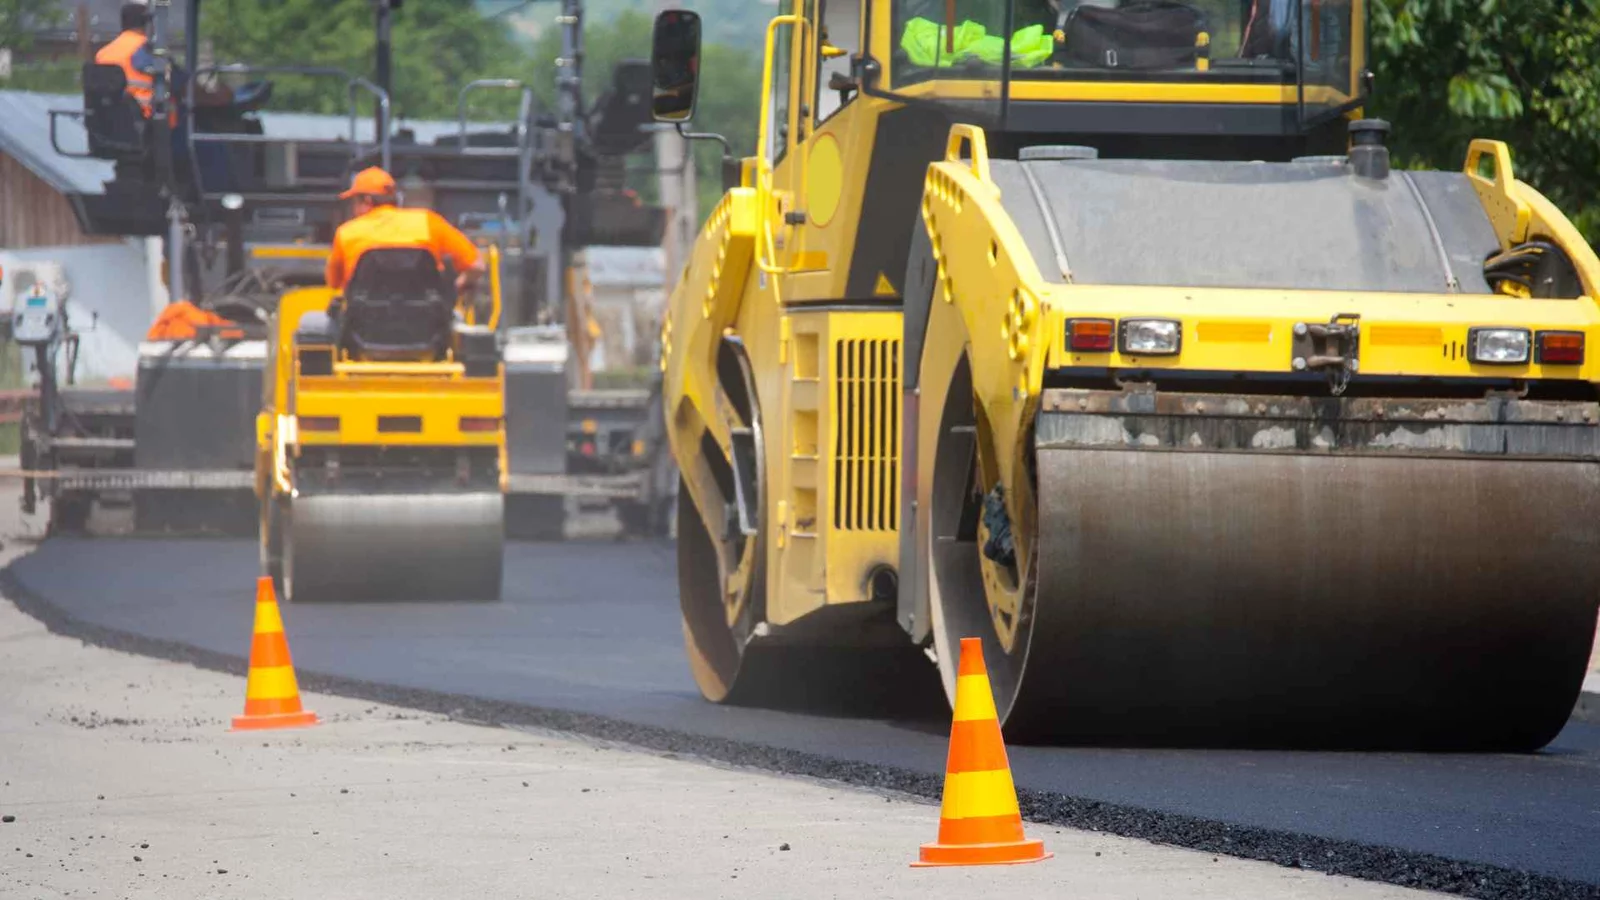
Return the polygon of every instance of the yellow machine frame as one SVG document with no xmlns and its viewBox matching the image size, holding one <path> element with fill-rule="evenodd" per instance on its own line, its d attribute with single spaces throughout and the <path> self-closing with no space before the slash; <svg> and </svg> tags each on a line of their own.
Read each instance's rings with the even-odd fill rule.
<svg viewBox="0 0 1600 900">
<path fill-rule="evenodd" d="M 1592 349 L 1600 335 L 1600 262 L 1561 211 L 1514 174 L 1505 144 L 1479 139 L 1467 149 L 1465 168 L 1504 249 L 1537 235 L 1568 252 L 1586 295 L 1579 302 L 1503 296 L 1101 286 L 1046 282 L 999 199 L 983 129 L 962 123 L 950 128 L 945 154 L 927 169 L 919 206 L 937 268 L 915 391 L 905 391 L 901 272 L 879 271 L 871 297 L 847 289 L 882 117 L 907 107 L 902 101 L 861 91 L 821 122 L 801 116 L 817 92 L 819 63 L 838 51 L 820 47 L 814 3 L 805 14 L 776 15 L 766 29 L 758 155 L 743 161 L 741 184 L 728 191 L 708 219 L 669 302 L 661 331 L 664 413 L 683 480 L 683 514 L 703 522 L 719 577 L 721 613 L 736 640 L 798 634 L 825 608 L 882 609 L 907 547 L 925 556 L 933 538 L 921 531 L 902 544 L 903 500 L 925 509 L 939 418 L 952 373 L 964 358 L 971 367 L 983 488 L 1003 484 L 1022 559 L 1035 513 L 1019 472 L 1048 370 L 1072 365 L 1282 373 L 1291 332 L 1297 322 L 1325 322 L 1359 304 L 1362 373 L 1441 377 L 1554 378 L 1600 383 L 1600 365 L 1591 351 L 1581 366 L 1480 366 L 1447 348 L 1464 345 L 1471 326 L 1496 325 L 1581 332 Z M 1012 96 L 1034 100 L 1293 105 L 1294 89 L 1248 85 L 1170 85 L 1016 82 Z M 1139 316 L 1178 318 L 1185 338 L 1180 354 L 1159 358 L 1072 354 L 1063 343 L 1066 318 Z M 986 564 L 983 576 L 1002 644 L 1015 632 L 1017 585 Z M 715 700 L 729 688 L 711 673 L 716 661 L 685 612 L 692 665 L 703 692 Z M 860 24 L 878 60 L 890 59 L 887 2 L 867 0 Z M 952 99 L 983 91 L 980 83 L 934 80 L 902 89 L 898 97 Z M 933 630 L 927 603 L 898 610 L 899 640 L 927 644 Z M 775 122 L 774 89 L 787 84 L 785 122 Z M 773 62 L 784 39 L 793 70 L 778 72 Z M 1351 69 L 1364 69 L 1364 48 L 1355 42 Z M 1335 92 L 1318 100 L 1337 106 L 1354 98 Z M 1355 0 L 1353 16 L 1364 32 L 1365 3 Z M 751 473 L 733 471 L 753 447 Z M 735 497 L 749 508 L 730 524 Z M 860 636 L 835 629 L 834 637 L 845 642 Z"/>
<path fill-rule="evenodd" d="M 504 364 L 499 364 L 491 377 L 468 377 L 464 364 L 451 358 L 438 362 L 370 362 L 336 358 L 328 375 L 305 375 L 295 348 L 295 331 L 303 314 L 326 309 L 337 293 L 326 286 L 293 290 L 281 297 L 273 322 L 263 408 L 257 417 L 257 450 L 256 491 L 264 506 L 273 499 L 294 497 L 293 463 L 304 446 L 377 446 L 495 447 L 500 461 L 500 492 L 508 489 L 504 411 Z M 487 249 L 491 306 L 486 324 L 491 330 L 498 324 L 501 308 L 498 247 Z M 380 420 L 410 416 L 420 420 L 419 428 L 403 431 L 380 429 Z M 309 429 L 299 426 L 302 417 L 334 422 L 336 427 Z M 463 429 L 463 421 L 493 422 L 493 428 Z M 465 310 L 467 324 L 475 324 L 475 310 Z"/>
</svg>

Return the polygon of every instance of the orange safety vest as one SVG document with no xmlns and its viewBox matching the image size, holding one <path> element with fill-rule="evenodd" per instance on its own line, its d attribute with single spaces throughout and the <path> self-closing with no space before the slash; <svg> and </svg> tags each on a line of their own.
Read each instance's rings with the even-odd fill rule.
<svg viewBox="0 0 1600 900">
<path fill-rule="evenodd" d="M 478 261 L 478 249 L 472 242 L 436 213 L 428 209 L 381 206 L 341 225 L 335 235 L 326 268 L 326 283 L 333 289 L 342 290 L 353 273 L 360 258 L 366 251 L 379 248 L 408 247 L 428 249 L 441 266 L 445 257 L 449 257 L 460 272 Z"/>
<path fill-rule="evenodd" d="M 95 59 L 96 64 L 112 64 L 120 66 L 124 72 L 127 84 L 127 93 L 138 102 L 146 118 L 152 115 L 151 105 L 153 101 L 153 77 L 133 67 L 132 58 L 149 40 L 141 30 L 126 30 L 97 52 Z"/>
<path fill-rule="evenodd" d="M 184 300 L 170 303 L 165 307 L 147 332 L 146 339 L 152 341 L 193 339 L 198 335 L 198 326 L 223 326 L 236 324 L 210 311 L 201 309 L 188 301 Z M 243 339 L 243 331 L 228 329 L 219 333 L 225 339 Z"/>
</svg>

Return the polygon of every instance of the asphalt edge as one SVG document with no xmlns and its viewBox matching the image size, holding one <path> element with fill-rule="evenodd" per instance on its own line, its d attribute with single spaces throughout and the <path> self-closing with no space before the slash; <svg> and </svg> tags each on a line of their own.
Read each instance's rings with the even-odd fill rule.
<svg viewBox="0 0 1600 900">
<path fill-rule="evenodd" d="M 1574 709 L 1570 718 L 1590 724 L 1600 724 L 1600 668 L 1587 675 L 1584 685 Z"/>
<path fill-rule="evenodd" d="M 1097 832 L 1300 869 L 1486 900 L 1600 899 L 1600 885 L 1397 849 L 1248 826 L 1109 803 L 1053 792 L 1018 789 L 1019 806 L 1026 821 Z M 900 768 L 848 762 L 821 755 L 625 722 L 607 717 L 328 675 L 296 668 L 301 691 L 318 692 L 439 714 L 467 723 L 494 727 L 523 726 L 564 733 L 661 754 L 916 796 L 938 803 L 943 789 L 942 778 Z M 98 647 L 176 662 L 243 677 L 248 669 L 247 656 L 222 653 L 84 622 L 25 586 L 8 562 L 0 571 L 0 595 L 55 634 Z M 1585 693 L 1578 705 L 1600 718 L 1600 696 Z"/>
</svg>

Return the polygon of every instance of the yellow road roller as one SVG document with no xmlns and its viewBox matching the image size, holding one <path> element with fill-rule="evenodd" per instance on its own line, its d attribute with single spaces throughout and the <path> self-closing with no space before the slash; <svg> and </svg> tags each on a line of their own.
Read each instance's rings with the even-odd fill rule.
<svg viewBox="0 0 1600 900">
<path fill-rule="evenodd" d="M 679 583 L 688 661 L 710 701 L 763 703 L 830 678 L 862 691 L 910 646 L 932 658 L 953 695 L 960 638 L 981 637 L 1003 725 L 1011 741 L 1156 745 L 1535 750 L 1561 730 L 1578 695 L 1600 600 L 1600 365 L 1587 351 L 1599 323 L 1600 262 L 1563 213 L 1516 175 L 1504 143 L 1472 141 L 1457 172 L 1391 166 L 1387 122 L 1368 118 L 1367 0 L 1181 0 L 1159 3 L 828 1 L 790 3 L 767 26 L 759 145 L 706 223 L 671 298 L 663 330 L 663 414 L 680 472 Z M 678 9 L 658 15 L 653 51 L 660 122 L 688 122 L 699 61 L 699 19 Z"/>
<path fill-rule="evenodd" d="M 501 307 L 498 249 L 490 246 L 488 310 L 458 298 L 426 248 L 382 248 L 364 252 L 342 296 L 323 286 L 284 293 L 273 319 L 263 408 L 257 419 L 256 491 L 261 500 L 261 560 L 287 602 L 492 601 L 500 597 L 504 538 L 503 511 L 507 480 L 503 368 L 495 331 Z"/>
</svg>

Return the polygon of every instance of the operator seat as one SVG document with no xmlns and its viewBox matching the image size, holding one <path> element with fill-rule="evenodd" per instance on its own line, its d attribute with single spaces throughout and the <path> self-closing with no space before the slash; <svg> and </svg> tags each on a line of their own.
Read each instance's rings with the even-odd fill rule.
<svg viewBox="0 0 1600 900">
<path fill-rule="evenodd" d="M 89 63 L 84 65 L 82 72 L 84 115 L 83 123 L 87 135 L 89 155 L 117 163 L 143 166 L 150 161 L 150 144 L 147 138 L 149 125 L 138 102 L 127 93 L 126 75 L 120 65 Z"/>
<path fill-rule="evenodd" d="M 371 361 L 434 361 L 444 358 L 452 343 L 455 300 L 433 254 L 425 248 L 375 248 L 362 254 L 340 300 L 335 300 L 338 347 L 353 359 Z"/>
</svg>

